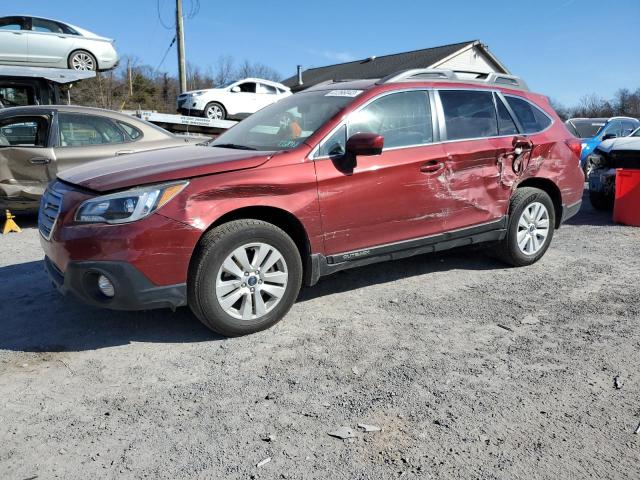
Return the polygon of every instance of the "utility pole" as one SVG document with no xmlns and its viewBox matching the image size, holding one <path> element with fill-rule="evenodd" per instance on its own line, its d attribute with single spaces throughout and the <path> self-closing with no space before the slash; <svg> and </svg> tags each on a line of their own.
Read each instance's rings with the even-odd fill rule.
<svg viewBox="0 0 640 480">
<path fill-rule="evenodd" d="M 182 7 L 182 0 L 176 0 L 176 33 L 177 45 L 178 61 L 179 83 L 179 90 L 181 94 L 187 90 L 186 81 L 186 65 L 185 58 L 184 35 Z"/>
</svg>

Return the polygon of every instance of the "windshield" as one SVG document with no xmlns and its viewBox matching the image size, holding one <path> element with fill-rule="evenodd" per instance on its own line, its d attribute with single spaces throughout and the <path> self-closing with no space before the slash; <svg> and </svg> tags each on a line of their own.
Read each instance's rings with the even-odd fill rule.
<svg viewBox="0 0 640 480">
<path fill-rule="evenodd" d="M 573 125 L 578 137 L 581 138 L 588 138 L 595 137 L 605 124 L 606 123 L 601 121 L 585 120 L 572 120 L 571 123 Z"/>
<path fill-rule="evenodd" d="M 640 137 L 640 128 L 637 129 L 632 133 L 628 136 L 635 137 Z"/>
<path fill-rule="evenodd" d="M 339 95 L 335 93 L 340 91 L 315 91 L 295 94 L 265 108 L 248 117 L 212 142 L 210 146 L 220 146 L 230 148 L 240 148 L 256 150 L 275 151 L 289 150 L 297 147 L 353 100 L 354 95 Z"/>
</svg>

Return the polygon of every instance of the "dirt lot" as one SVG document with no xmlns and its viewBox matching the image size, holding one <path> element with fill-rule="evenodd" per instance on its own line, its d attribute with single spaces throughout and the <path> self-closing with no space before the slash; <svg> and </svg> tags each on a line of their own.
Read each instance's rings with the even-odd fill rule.
<svg viewBox="0 0 640 480">
<path fill-rule="evenodd" d="M 221 340 L 194 320 L 188 310 L 121 313 L 93 309 L 61 296 L 50 287 L 42 268 L 38 236 L 33 220 L 22 219 L 26 230 L 0 239 L 0 479 L 53 478 L 374 478 L 640 478 L 640 434 L 633 434 L 640 421 L 640 256 L 640 229 L 612 225 L 606 216 L 587 207 L 557 234 L 544 260 L 531 267 L 511 270 L 475 251 L 464 250 L 360 268 L 323 279 L 317 287 L 305 290 L 287 318 L 271 330 L 244 338 Z M 352 427 L 355 437 L 344 441 L 327 435 L 341 426 Z M 366 433 L 355 427 L 359 422 L 379 426 L 383 431 Z"/>
</svg>

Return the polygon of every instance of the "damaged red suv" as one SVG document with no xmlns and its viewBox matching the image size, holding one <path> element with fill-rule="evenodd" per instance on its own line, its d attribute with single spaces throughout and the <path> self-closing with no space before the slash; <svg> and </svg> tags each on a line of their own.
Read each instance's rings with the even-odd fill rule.
<svg viewBox="0 0 640 480">
<path fill-rule="evenodd" d="M 314 285 L 322 275 L 365 264 L 485 242 L 507 263 L 519 267 L 537 262 L 549 247 L 555 229 L 580 208 L 584 178 L 579 165 L 580 143 L 565 128 L 545 97 L 531 93 L 520 79 L 500 74 L 467 81 L 448 71 L 412 70 L 378 80 L 339 82 L 312 87 L 255 113 L 206 146 L 189 146 L 117 157 L 62 172 L 45 192 L 38 217 L 48 275 L 62 292 L 69 292 L 91 304 L 113 309 L 132 310 L 188 305 L 204 324 L 223 335 L 232 336 L 255 332 L 279 322 L 294 303 L 302 284 Z"/>
</svg>

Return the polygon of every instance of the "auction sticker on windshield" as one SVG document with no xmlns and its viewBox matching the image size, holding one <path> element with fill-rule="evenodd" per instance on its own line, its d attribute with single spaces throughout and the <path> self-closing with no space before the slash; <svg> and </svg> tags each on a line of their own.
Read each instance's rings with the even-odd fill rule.
<svg viewBox="0 0 640 480">
<path fill-rule="evenodd" d="M 324 95 L 326 96 L 343 97 L 354 97 L 362 93 L 362 90 L 333 90 Z"/>
</svg>

